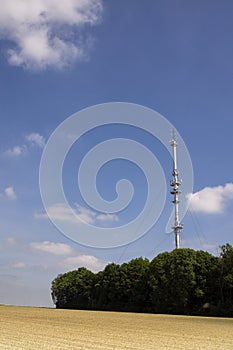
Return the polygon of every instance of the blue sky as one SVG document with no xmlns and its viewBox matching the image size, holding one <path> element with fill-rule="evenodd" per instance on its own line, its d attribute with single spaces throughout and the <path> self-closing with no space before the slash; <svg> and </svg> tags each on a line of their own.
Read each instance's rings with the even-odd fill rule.
<svg viewBox="0 0 233 350">
<path fill-rule="evenodd" d="M 155 110 L 168 119 L 180 133 L 189 151 L 193 163 L 194 183 L 190 209 L 183 220 L 184 226 L 180 246 L 207 250 L 218 255 L 218 246 L 232 241 L 233 224 L 232 220 L 233 198 L 232 132 L 233 50 L 232 38 L 233 28 L 233 4 L 226 0 L 187 1 L 91 0 L 82 1 L 76 0 L 63 1 L 47 0 L 38 0 L 36 5 L 25 0 L 1 0 L 0 29 L 1 34 L 0 79 L 0 114 L 1 118 L 0 167 L 0 303 L 37 305 L 46 306 L 52 305 L 49 290 L 52 279 L 59 273 L 85 265 L 94 271 L 104 268 L 106 263 L 112 261 L 119 263 L 140 256 L 151 258 L 160 252 L 174 249 L 174 234 L 166 234 L 165 229 L 171 210 L 171 199 L 167 193 L 165 208 L 156 226 L 140 239 L 127 246 L 112 249 L 98 249 L 83 246 L 70 240 L 56 229 L 45 214 L 39 188 L 39 166 L 44 146 L 52 133 L 68 116 L 93 105 L 111 102 L 128 102 L 142 105 Z M 77 172 L 81 159 L 90 148 L 109 138 L 131 138 L 145 145 L 158 157 L 165 173 L 167 182 L 171 179 L 172 164 L 171 159 L 163 147 L 147 133 L 134 128 L 119 125 L 105 127 L 89 132 L 71 150 L 64 164 L 64 187 L 68 198 L 72 204 L 81 202 L 77 181 Z M 130 179 L 135 189 L 135 196 L 129 210 L 112 216 L 101 216 L 82 201 L 77 213 L 90 223 L 97 222 L 101 226 L 123 223 L 135 216 L 143 207 L 146 196 L 146 181 L 142 171 L 128 161 L 115 161 L 102 168 L 97 178 L 97 187 L 102 196 L 108 200 L 115 199 L 115 182 L 122 178 Z M 67 215 L 63 208 L 59 208 L 55 215 Z M 180 174 L 181 178 L 185 178 L 186 174 Z"/>
</svg>

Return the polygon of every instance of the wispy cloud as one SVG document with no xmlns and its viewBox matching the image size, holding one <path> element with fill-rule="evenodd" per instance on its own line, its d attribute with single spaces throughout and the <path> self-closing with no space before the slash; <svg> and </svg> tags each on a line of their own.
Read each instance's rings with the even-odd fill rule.
<svg viewBox="0 0 233 350">
<path fill-rule="evenodd" d="M 74 252 L 73 248 L 66 244 L 62 243 L 58 243 L 46 241 L 42 241 L 44 242 L 32 242 L 30 245 L 30 249 L 34 251 L 38 251 L 45 252 L 50 254 L 59 256 L 70 255 L 74 253 Z"/>
<path fill-rule="evenodd" d="M 37 147 L 43 149 L 45 145 L 45 138 L 41 135 L 38 133 L 32 132 L 24 137 L 26 142 L 20 145 L 17 145 L 13 147 L 8 149 L 3 153 L 5 156 L 14 157 L 18 157 L 29 153 L 30 149 Z M 0 4 L 1 2 L 1 0 L 0 0 Z"/>
<path fill-rule="evenodd" d="M 233 200 L 233 183 L 228 183 L 223 186 L 210 187 L 206 187 L 203 189 L 195 193 L 188 194 L 187 198 L 190 202 L 190 209 L 191 211 L 207 213 L 208 214 L 219 214 L 223 213 L 229 201 Z"/>
<path fill-rule="evenodd" d="M 94 272 L 101 270 L 105 267 L 107 263 L 98 259 L 95 256 L 83 254 L 78 253 L 74 248 L 67 244 L 47 241 L 41 242 L 33 242 L 29 244 L 29 249 L 34 252 L 41 252 L 49 254 L 55 257 L 64 257 L 59 263 L 59 267 L 71 270 L 72 269 L 76 269 L 80 267 L 85 267 L 89 269 Z M 22 268 L 26 267 L 26 264 L 19 262 L 12 267 L 17 268 Z"/>
<path fill-rule="evenodd" d="M 22 269 L 26 267 L 27 266 L 26 263 L 22 262 L 18 262 L 18 263 L 12 265 L 13 268 L 18 269 Z"/>
<path fill-rule="evenodd" d="M 17 157 L 22 155 L 26 153 L 27 151 L 27 149 L 25 145 L 21 145 L 23 146 L 15 146 L 12 148 L 5 151 L 4 154 L 10 157 Z"/>
<path fill-rule="evenodd" d="M 51 67 L 62 68 L 72 63 L 85 57 L 88 49 L 89 36 L 83 29 L 87 30 L 87 25 L 90 27 L 99 23 L 101 18 L 102 10 L 102 0 L 68 0 L 64 1 L 50 0 L 38 0 L 34 1 L 16 0 L 0 0 L 1 9 L 0 14 L 0 24 L 1 38 L 7 40 L 9 44 L 7 52 L 8 56 L 8 61 L 11 65 L 22 66 L 27 69 L 42 70 Z"/>
<path fill-rule="evenodd" d="M 80 267 L 85 267 L 90 270 L 94 272 L 96 272 L 104 269 L 107 264 L 107 263 L 100 260 L 94 256 L 81 254 L 81 255 L 70 257 L 67 258 L 62 261 L 61 265 L 65 268 L 70 269 L 68 270 L 76 269 Z"/>
<path fill-rule="evenodd" d="M 5 188 L 3 193 L 1 194 L 0 195 L 3 198 L 5 198 L 9 200 L 13 200 L 17 199 L 17 197 L 13 187 L 11 186 L 6 188 Z"/>
<path fill-rule="evenodd" d="M 38 133 L 32 133 L 30 134 L 25 136 L 26 140 L 33 146 L 38 146 L 40 148 L 44 148 L 45 144 L 45 138 L 41 135 Z"/>
<path fill-rule="evenodd" d="M 16 239 L 12 237 L 6 237 L 4 241 L 6 245 L 11 246 L 15 245 L 16 243 Z"/>
<path fill-rule="evenodd" d="M 55 205 L 48 208 L 47 207 L 47 211 L 51 219 L 56 220 L 71 222 L 78 223 L 85 222 L 91 224 L 94 222 L 94 216 L 95 214 L 90 210 L 83 208 L 74 208 L 73 210 L 67 205 L 63 203 L 59 203 Z M 45 213 L 36 213 L 34 218 L 43 218 L 47 219 L 48 217 L 49 216 Z"/>
<path fill-rule="evenodd" d="M 71 208 L 67 205 L 63 203 L 59 203 L 53 206 L 52 206 L 47 209 L 49 215 L 51 219 L 70 222 L 79 223 L 95 224 L 96 223 L 114 222 L 118 221 L 118 216 L 114 214 L 100 214 L 90 209 L 84 207 L 78 204 L 76 204 L 74 208 Z M 48 218 L 48 215 L 45 213 L 35 213 L 34 218 Z"/>
<path fill-rule="evenodd" d="M 100 221 L 101 222 L 110 222 L 119 221 L 119 219 L 117 215 L 113 214 L 101 214 L 96 216 L 96 220 Z"/>
</svg>

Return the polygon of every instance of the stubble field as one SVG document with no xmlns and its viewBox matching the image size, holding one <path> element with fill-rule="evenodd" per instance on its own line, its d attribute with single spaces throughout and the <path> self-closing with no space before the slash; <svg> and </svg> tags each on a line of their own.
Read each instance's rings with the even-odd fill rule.
<svg viewBox="0 0 233 350">
<path fill-rule="evenodd" d="M 121 350 L 128 349 L 132 350 L 169 349 L 185 349 L 194 350 L 207 349 L 216 350 L 233 349 L 233 319 L 192 317 L 164 315 L 85 311 L 48 309 L 38 308 L 4 306 L 0 306 L 0 350 L 35 350 L 41 349 L 56 350 L 77 350 L 81 349 L 86 350 L 98 349 L 111 350 Z"/>
</svg>

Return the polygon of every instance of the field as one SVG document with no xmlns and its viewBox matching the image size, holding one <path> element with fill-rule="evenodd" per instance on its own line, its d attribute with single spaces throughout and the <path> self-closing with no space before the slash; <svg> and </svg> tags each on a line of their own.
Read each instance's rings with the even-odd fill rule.
<svg viewBox="0 0 233 350">
<path fill-rule="evenodd" d="M 44 349 L 49 350 L 76 350 L 80 349 L 87 350 L 91 349 L 120 350 L 129 349 L 133 350 L 168 349 L 179 349 L 198 350 L 207 349 L 216 350 L 233 349 L 233 319 L 192 317 L 125 313 L 45 309 L 41 308 L 18 307 L 7 306 L 0 306 L 0 350 L 40 350 Z"/>
</svg>

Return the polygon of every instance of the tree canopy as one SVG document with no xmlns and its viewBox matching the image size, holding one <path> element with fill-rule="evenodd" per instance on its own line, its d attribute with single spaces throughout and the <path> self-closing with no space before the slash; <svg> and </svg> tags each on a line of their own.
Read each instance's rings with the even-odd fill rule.
<svg viewBox="0 0 233 350">
<path fill-rule="evenodd" d="M 195 314 L 203 314 L 233 316 L 233 248 L 229 243 L 221 247 L 221 253 L 219 257 L 214 256 L 207 252 L 185 248 L 162 253 L 155 257 L 151 262 L 141 257 L 130 261 L 121 265 L 113 263 L 107 265 L 104 270 L 95 274 L 83 267 L 70 272 L 58 275 L 52 282 L 52 298 L 57 308 L 127 311 L 143 312 L 166 313 Z"/>
</svg>

